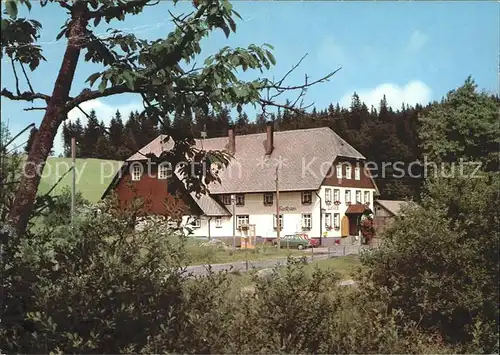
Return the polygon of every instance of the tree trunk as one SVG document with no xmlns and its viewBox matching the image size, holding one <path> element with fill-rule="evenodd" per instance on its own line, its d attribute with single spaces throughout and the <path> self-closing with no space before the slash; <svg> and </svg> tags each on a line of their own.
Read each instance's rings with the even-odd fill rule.
<svg viewBox="0 0 500 355">
<path fill-rule="evenodd" d="M 87 13 L 87 5 L 83 2 L 75 2 L 72 11 L 72 18 L 69 28 L 68 42 L 59 73 L 56 79 L 51 98 L 47 104 L 47 108 L 31 148 L 24 168 L 20 186 L 16 194 L 13 206 L 8 217 L 15 231 L 19 236 L 25 233 L 33 208 L 43 168 L 53 146 L 53 142 L 59 127 L 67 116 L 65 105 L 69 98 L 70 91 L 85 35 L 88 22 Z"/>
</svg>

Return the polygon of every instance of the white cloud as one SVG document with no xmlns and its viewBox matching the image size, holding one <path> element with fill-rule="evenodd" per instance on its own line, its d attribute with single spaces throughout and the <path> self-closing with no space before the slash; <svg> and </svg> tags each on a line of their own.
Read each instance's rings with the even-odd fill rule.
<svg viewBox="0 0 500 355">
<path fill-rule="evenodd" d="M 402 103 L 411 105 L 428 103 L 431 99 L 432 90 L 423 82 L 416 80 L 410 82 L 403 87 L 390 83 L 384 83 L 372 89 L 364 89 L 354 90 L 347 93 L 340 99 L 340 106 L 349 107 L 351 102 L 351 98 L 354 92 L 356 92 L 362 101 L 369 107 L 372 105 L 378 109 L 381 98 L 382 100 L 384 94 L 389 105 L 395 109 L 401 108 Z"/>
<path fill-rule="evenodd" d="M 347 60 L 347 55 L 343 48 L 339 44 L 332 35 L 327 35 L 322 41 L 317 54 L 320 62 L 329 64 L 330 65 L 341 66 L 346 64 Z"/>
<path fill-rule="evenodd" d="M 103 121 L 105 125 L 108 125 L 118 109 L 121 112 L 123 121 L 126 120 L 130 111 L 139 110 L 140 112 L 143 107 L 142 103 L 135 101 L 122 105 L 109 105 L 98 99 L 83 103 L 79 106 L 88 114 L 91 110 L 95 110 L 98 119 Z M 86 117 L 79 109 L 75 108 L 68 113 L 68 118 L 65 123 L 75 122 L 78 117 L 84 127 L 87 121 Z M 63 153 L 62 130 L 62 124 L 55 138 L 54 143 L 54 151 L 56 155 Z"/>
<path fill-rule="evenodd" d="M 415 30 L 411 35 L 408 42 L 406 47 L 406 51 L 410 53 L 415 53 L 419 51 L 427 42 L 428 38 L 425 34 L 417 30 Z"/>
</svg>

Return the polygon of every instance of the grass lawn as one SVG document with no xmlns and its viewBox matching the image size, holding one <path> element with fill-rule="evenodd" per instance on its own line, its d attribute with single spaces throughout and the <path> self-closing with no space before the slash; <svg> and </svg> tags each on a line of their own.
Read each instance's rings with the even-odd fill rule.
<svg viewBox="0 0 500 355">
<path fill-rule="evenodd" d="M 306 271 L 312 273 L 315 267 L 317 267 L 323 270 L 331 270 L 337 272 L 341 278 L 344 280 L 352 278 L 353 273 L 361 266 L 358 255 L 349 255 L 345 256 L 337 257 L 334 258 L 310 262 L 306 267 Z"/>
<path fill-rule="evenodd" d="M 295 256 L 305 255 L 304 252 L 294 249 L 279 249 L 269 246 L 262 247 L 257 247 L 254 249 L 238 249 L 234 250 L 230 249 L 225 249 L 209 246 L 201 246 L 202 243 L 195 241 L 191 241 L 186 245 L 186 249 L 188 256 L 190 265 L 217 264 L 222 263 L 226 263 L 249 260 L 268 260 L 272 259 L 285 258 L 290 255 Z"/>
<path fill-rule="evenodd" d="M 119 161 L 96 159 L 76 159 L 76 190 L 82 193 L 83 197 L 91 202 L 95 202 L 99 201 L 103 193 L 110 183 L 115 173 L 121 166 L 123 162 Z M 43 171 L 38 193 L 43 194 L 49 191 L 52 187 L 71 167 L 71 158 L 65 158 L 49 157 Z M 56 195 L 65 187 L 71 188 L 72 178 L 72 174 L 68 173 L 62 178 L 57 187 L 53 190 L 52 195 Z"/>
</svg>

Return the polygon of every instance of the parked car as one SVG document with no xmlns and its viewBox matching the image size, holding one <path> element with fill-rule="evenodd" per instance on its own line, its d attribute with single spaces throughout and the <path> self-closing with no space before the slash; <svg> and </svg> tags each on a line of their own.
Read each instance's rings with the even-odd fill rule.
<svg viewBox="0 0 500 355">
<path fill-rule="evenodd" d="M 310 247 L 314 247 L 311 243 L 311 239 L 308 238 L 307 235 L 301 234 L 294 234 L 292 235 L 285 235 L 281 237 L 280 238 L 280 244 L 281 248 L 296 248 L 300 250 Z M 274 246 L 277 247 L 278 242 L 277 239 L 272 240 Z"/>
</svg>

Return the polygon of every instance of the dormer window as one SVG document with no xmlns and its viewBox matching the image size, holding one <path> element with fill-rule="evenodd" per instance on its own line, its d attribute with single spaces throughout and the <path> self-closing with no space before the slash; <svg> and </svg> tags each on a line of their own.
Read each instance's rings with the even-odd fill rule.
<svg viewBox="0 0 500 355">
<path fill-rule="evenodd" d="M 264 193 L 264 205 L 267 206 L 272 206 L 273 204 L 273 193 Z"/>
<path fill-rule="evenodd" d="M 351 167 L 350 165 L 346 165 L 346 179 L 351 179 L 352 177 L 351 171 Z"/>
<path fill-rule="evenodd" d="M 227 194 L 223 195 L 222 196 L 222 203 L 225 205 L 231 205 L 231 195 Z"/>
<path fill-rule="evenodd" d="M 139 164 L 135 164 L 132 167 L 131 181 L 138 181 L 141 179 L 142 171 L 142 166 Z"/>
<path fill-rule="evenodd" d="M 244 206 L 245 204 L 245 195 L 243 194 L 236 194 L 236 206 Z"/>
<path fill-rule="evenodd" d="M 342 165 L 340 164 L 339 163 L 336 167 L 336 174 L 337 178 L 341 179 L 342 177 Z"/>
<path fill-rule="evenodd" d="M 311 204 L 312 202 L 312 192 L 310 191 L 303 191 L 302 194 L 302 204 Z"/>
</svg>

